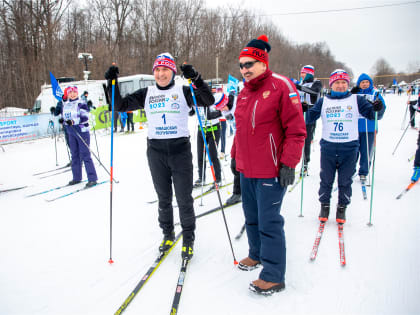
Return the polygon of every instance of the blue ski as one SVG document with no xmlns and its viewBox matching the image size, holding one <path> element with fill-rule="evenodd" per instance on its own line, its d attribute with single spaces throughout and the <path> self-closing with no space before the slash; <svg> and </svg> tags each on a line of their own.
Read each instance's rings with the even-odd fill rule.
<svg viewBox="0 0 420 315">
<path fill-rule="evenodd" d="M 39 192 L 28 195 L 25 197 L 31 197 L 47 193 L 52 191 L 61 189 L 66 187 L 70 187 L 72 185 L 67 184 L 65 185 L 63 185 L 59 186 Z M 86 180 L 85 180 L 81 182 L 86 182 Z"/>
<path fill-rule="evenodd" d="M 110 181 L 108 180 L 100 182 L 98 182 L 95 186 L 89 187 L 83 187 L 68 193 L 61 195 L 58 196 L 54 198 L 50 199 L 46 199 L 46 201 L 50 202 L 53 201 L 69 196 L 81 191 L 83 191 L 97 186 L 106 183 Z"/>
</svg>

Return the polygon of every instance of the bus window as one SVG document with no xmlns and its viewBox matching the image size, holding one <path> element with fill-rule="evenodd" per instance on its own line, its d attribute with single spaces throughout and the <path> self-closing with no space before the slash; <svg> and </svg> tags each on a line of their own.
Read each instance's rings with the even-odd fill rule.
<svg viewBox="0 0 420 315">
<path fill-rule="evenodd" d="M 140 88 L 144 88 L 148 86 L 154 85 L 155 83 L 155 81 L 153 80 L 140 80 L 139 83 Z"/>
<path fill-rule="evenodd" d="M 124 97 L 129 94 L 130 94 L 134 92 L 134 82 L 132 81 L 127 81 L 123 82 L 119 82 L 119 87 L 121 96 Z"/>
<path fill-rule="evenodd" d="M 41 108 L 41 100 L 36 100 L 33 107 L 32 111 L 36 113 L 40 112 Z"/>
</svg>

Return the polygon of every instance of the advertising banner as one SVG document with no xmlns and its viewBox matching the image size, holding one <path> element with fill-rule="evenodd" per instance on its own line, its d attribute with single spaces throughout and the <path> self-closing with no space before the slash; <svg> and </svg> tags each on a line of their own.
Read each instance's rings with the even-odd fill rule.
<svg viewBox="0 0 420 315">
<path fill-rule="evenodd" d="M 39 114 L 37 115 L 31 115 L 1 118 L 0 119 L 0 144 L 5 144 L 35 139 L 52 135 L 59 130 L 58 118 L 54 117 L 49 114 Z"/>
</svg>

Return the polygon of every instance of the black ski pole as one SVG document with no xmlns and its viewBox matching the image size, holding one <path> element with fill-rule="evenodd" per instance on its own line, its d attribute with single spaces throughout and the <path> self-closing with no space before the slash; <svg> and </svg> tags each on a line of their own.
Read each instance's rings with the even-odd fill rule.
<svg viewBox="0 0 420 315">
<path fill-rule="evenodd" d="M 235 256 L 229 231 L 224 211 L 223 204 L 221 200 L 221 198 L 219 188 L 216 179 L 214 169 L 209 152 L 209 150 L 206 139 L 201 119 L 199 115 L 197 115 L 200 126 L 202 136 L 209 161 L 210 166 L 213 177 L 214 182 L 220 205 L 221 210 L 223 217 L 226 230 L 233 257 L 234 261 L 234 264 L 237 265 L 238 263 Z M 194 91 L 192 85 L 192 80 L 188 78 L 188 81 L 192 95 L 196 111 L 197 113 L 198 111 L 198 107 L 197 102 Z"/>
<path fill-rule="evenodd" d="M 404 131 L 394 150 L 392 153 L 393 156 L 398 147 L 405 134 L 407 130 L 410 125 L 410 120 L 408 124 L 407 125 L 407 126 Z"/>
</svg>

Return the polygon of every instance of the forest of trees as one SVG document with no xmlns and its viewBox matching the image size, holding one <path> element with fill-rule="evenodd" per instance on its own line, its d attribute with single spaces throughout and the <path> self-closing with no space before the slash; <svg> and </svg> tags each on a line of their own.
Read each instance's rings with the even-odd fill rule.
<svg viewBox="0 0 420 315">
<path fill-rule="evenodd" d="M 116 62 L 120 69 L 120 75 L 129 75 L 137 73 L 151 73 L 152 64 L 157 54 L 168 51 L 176 58 L 177 64 L 187 61 L 192 64 L 202 73 L 204 78 L 216 78 L 216 56 L 218 56 L 218 76 L 226 80 L 229 73 L 239 78 L 238 56 L 240 51 L 250 39 L 266 33 L 272 47 L 270 54 L 270 68 L 274 71 L 296 79 L 302 63 L 315 65 L 317 77 L 328 77 L 332 69 L 343 68 L 352 73 L 344 64 L 335 60 L 326 43 L 298 44 L 288 41 L 273 23 L 244 10 L 236 8 L 228 8 L 221 10 L 205 8 L 203 0 L 91 0 L 83 1 L 61 0 L 3 0 L 0 4 L 0 75 L 3 79 L 0 88 L 0 108 L 8 106 L 31 108 L 42 84 L 49 83 L 49 70 L 57 77 L 67 76 L 82 80 L 84 65 L 77 57 L 80 52 L 90 52 L 94 59 L 89 63 L 90 79 L 103 79 L 104 73 L 112 62 Z"/>
</svg>

